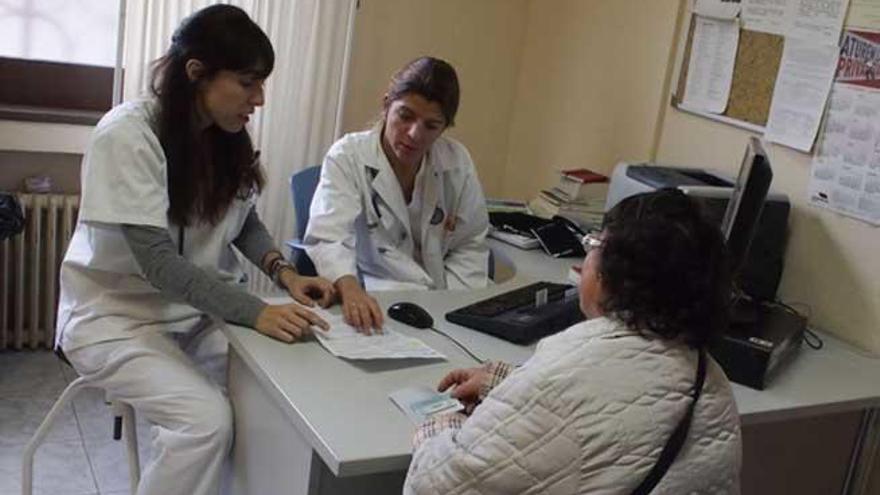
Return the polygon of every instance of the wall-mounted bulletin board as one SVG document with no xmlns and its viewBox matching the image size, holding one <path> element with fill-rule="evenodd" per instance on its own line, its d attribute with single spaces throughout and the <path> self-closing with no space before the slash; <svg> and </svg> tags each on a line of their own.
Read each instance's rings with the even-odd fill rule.
<svg viewBox="0 0 880 495">
<path fill-rule="evenodd" d="M 725 111 L 720 115 L 728 118 L 723 120 L 760 132 L 767 123 L 774 88 L 783 52 L 784 36 L 742 29 L 737 49 L 728 103 Z M 696 17 L 691 15 L 676 89 L 673 95 L 673 105 L 677 108 L 690 111 L 679 106 L 685 96 L 688 66 L 693 46 L 693 38 Z M 712 117 L 714 115 L 700 112 L 700 115 Z"/>
<path fill-rule="evenodd" d="M 811 174 L 807 193 L 810 203 L 880 227 L 880 129 L 876 124 L 880 109 L 880 0 L 686 0 L 692 6 L 679 38 L 678 79 L 674 85 L 672 104 L 678 109 L 761 133 L 764 140 L 812 155 Z M 712 15 L 727 9 L 726 15 Z"/>
</svg>

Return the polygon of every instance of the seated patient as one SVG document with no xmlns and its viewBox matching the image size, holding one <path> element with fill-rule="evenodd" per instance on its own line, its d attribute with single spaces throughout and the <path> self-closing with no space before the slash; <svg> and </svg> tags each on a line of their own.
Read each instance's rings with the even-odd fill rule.
<svg viewBox="0 0 880 495">
<path fill-rule="evenodd" d="M 365 331 L 382 326 L 382 314 L 377 304 L 359 284 L 358 274 L 362 275 L 366 290 L 477 288 L 487 286 L 488 252 L 486 238 L 489 223 L 482 189 L 469 153 L 464 146 L 442 133 L 453 124 L 459 101 L 459 86 L 455 70 L 445 61 L 423 56 L 409 63 L 395 74 L 384 97 L 381 119 L 372 129 L 344 136 L 331 147 L 322 165 L 320 181 L 311 204 L 310 217 L 304 240 L 306 251 L 320 275 L 334 283 L 342 302 L 344 316 L 349 323 Z"/>
<path fill-rule="evenodd" d="M 651 485 L 642 485 L 657 464 L 660 454 L 693 403 L 694 411 L 680 450 L 666 470 L 659 467 L 652 478 L 659 481 L 653 493 L 739 493 L 741 438 L 738 414 L 729 382 L 718 364 L 702 350 L 727 323 L 730 291 L 729 272 L 723 239 L 717 226 L 706 221 L 693 201 L 677 190 L 665 190 L 626 198 L 607 214 L 601 235 L 584 238 L 589 250 L 583 263 L 579 305 L 589 319 L 540 342 L 533 357 L 518 369 L 501 362 L 451 372 L 438 384 L 441 391 L 455 385 L 452 394 L 467 404 L 469 415 L 458 413 L 431 418 L 418 429 L 414 440 L 415 450 L 404 488 L 407 494 L 460 493 L 499 494 L 650 493 Z M 702 360 L 705 380 L 695 403 L 693 395 Z"/>
</svg>

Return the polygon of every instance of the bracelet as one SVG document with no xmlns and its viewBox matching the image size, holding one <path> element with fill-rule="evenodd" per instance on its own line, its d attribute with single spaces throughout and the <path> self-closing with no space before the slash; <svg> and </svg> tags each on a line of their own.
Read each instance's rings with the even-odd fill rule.
<svg viewBox="0 0 880 495">
<path fill-rule="evenodd" d="M 279 288 L 286 289 L 281 283 L 280 275 L 285 270 L 289 270 L 296 274 L 297 272 L 293 266 L 286 260 L 282 257 L 279 257 L 271 262 L 268 272 L 271 279 Z"/>
</svg>

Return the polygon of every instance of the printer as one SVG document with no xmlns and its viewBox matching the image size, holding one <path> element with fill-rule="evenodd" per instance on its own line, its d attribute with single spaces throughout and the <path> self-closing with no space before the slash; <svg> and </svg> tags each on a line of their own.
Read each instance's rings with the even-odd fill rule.
<svg viewBox="0 0 880 495">
<path fill-rule="evenodd" d="M 753 314 L 744 318 L 734 312 L 729 331 L 710 347 L 710 351 L 731 380 L 758 389 L 763 389 L 784 363 L 790 360 L 800 349 L 806 322 L 803 317 L 776 305 L 759 304 Z M 652 165 L 645 163 L 633 164 L 622 162 L 616 165 L 611 178 L 605 208 L 605 212 L 628 196 L 663 188 L 678 188 L 701 203 L 706 213 L 721 224 L 735 181 L 724 174 L 703 169 Z M 782 273 L 790 206 L 787 196 L 771 190 L 768 194 L 751 244 L 736 278 L 739 288 L 757 302 L 774 301 Z"/>
</svg>

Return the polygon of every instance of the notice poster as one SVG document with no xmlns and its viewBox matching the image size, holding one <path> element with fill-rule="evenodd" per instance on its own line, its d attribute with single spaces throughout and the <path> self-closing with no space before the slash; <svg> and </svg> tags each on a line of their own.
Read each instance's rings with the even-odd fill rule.
<svg viewBox="0 0 880 495">
<path fill-rule="evenodd" d="M 874 88 L 880 88 L 880 33 L 876 32 L 847 30 L 844 34 L 840 49 L 837 71 L 835 77 L 836 82 Z"/>
</svg>

